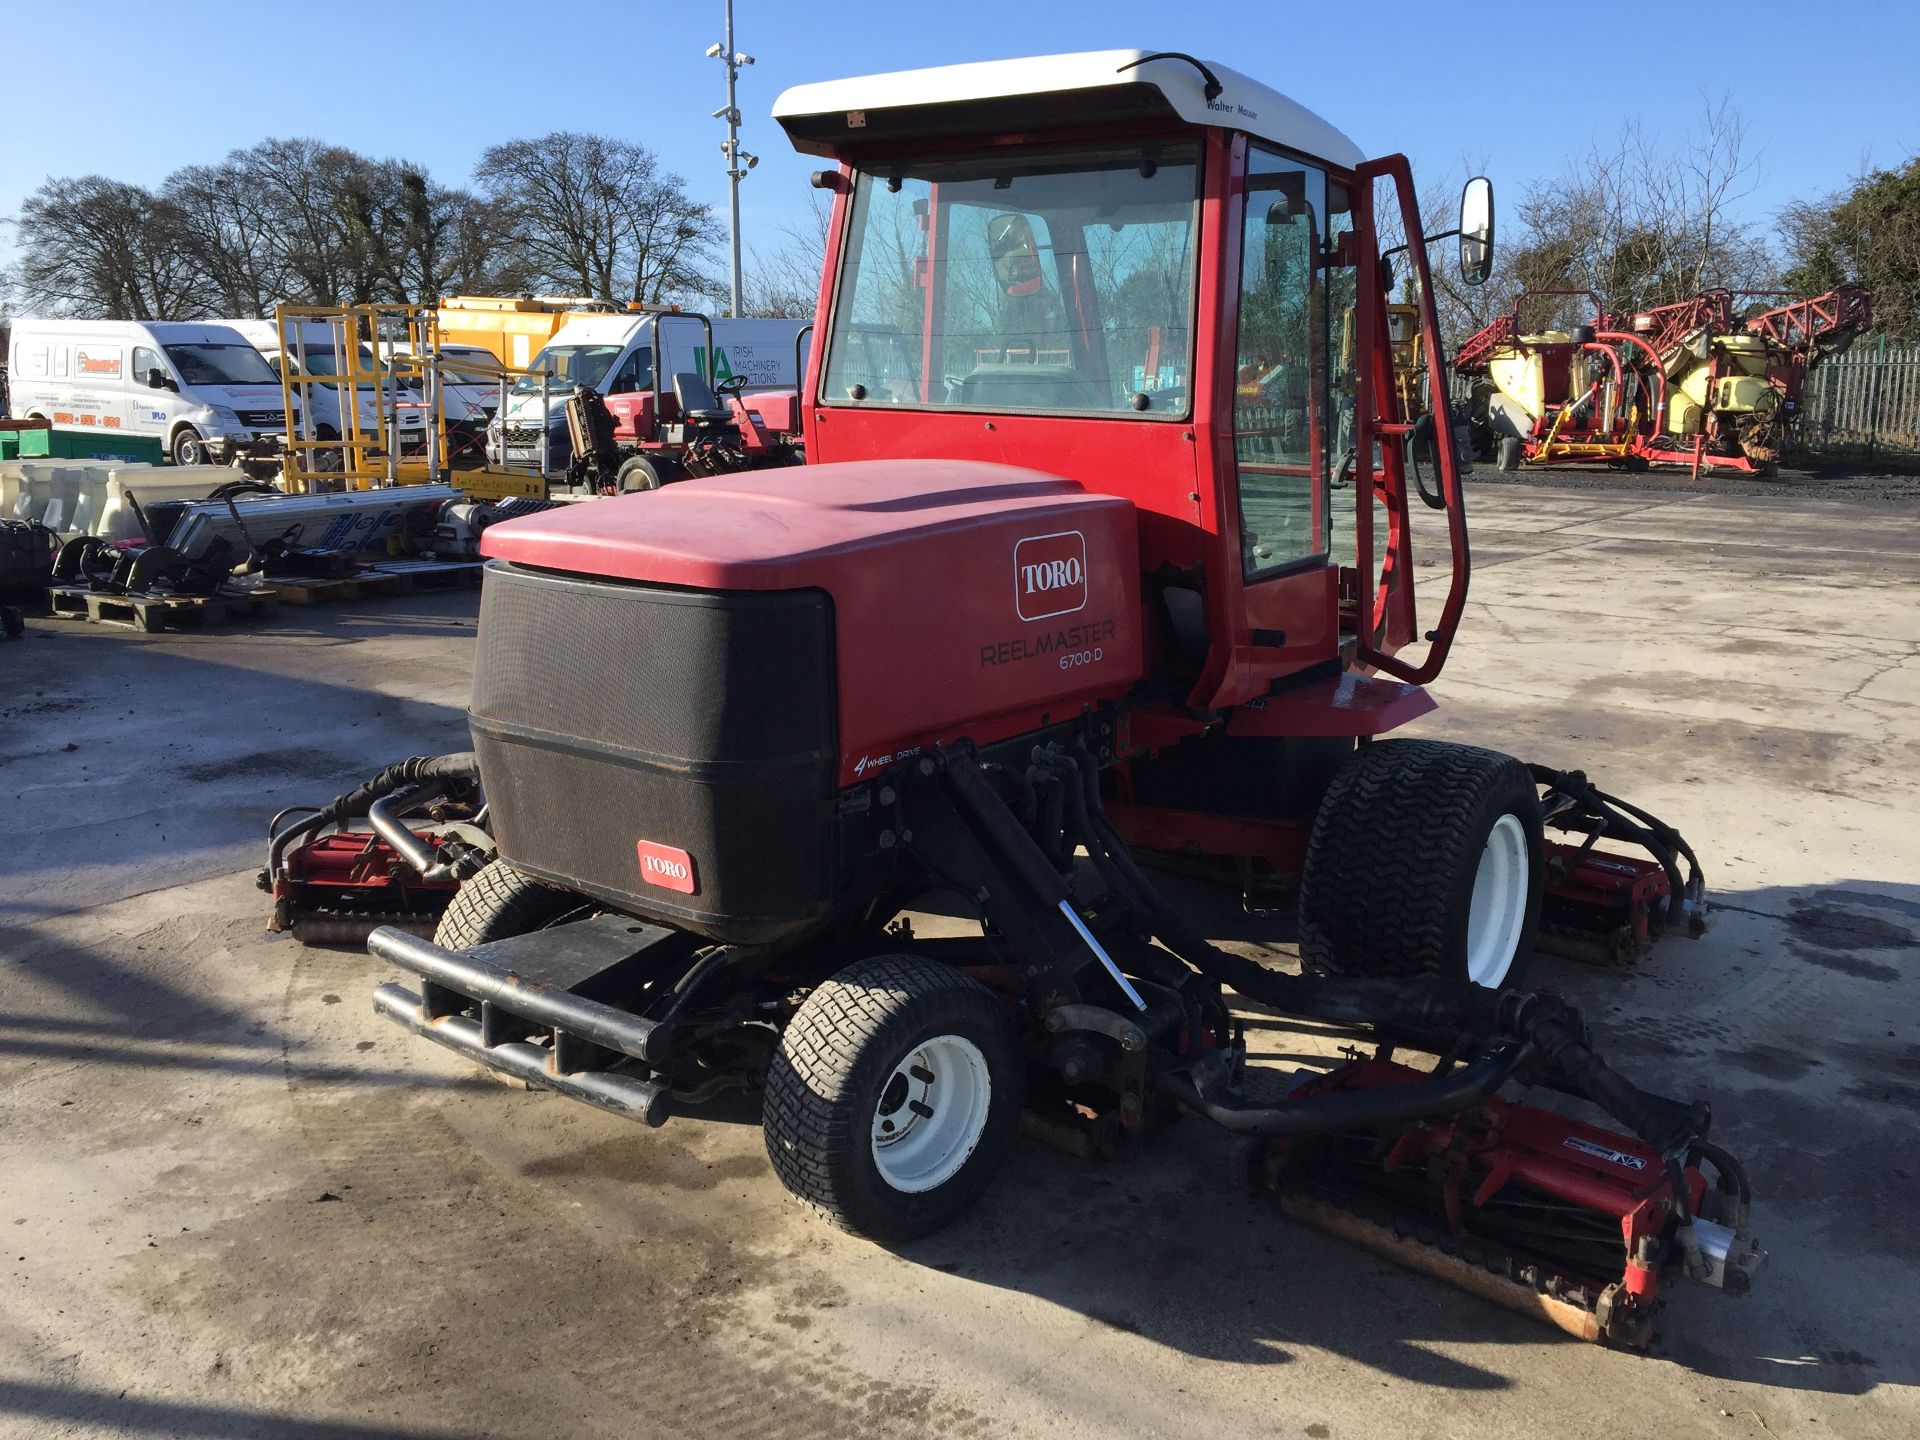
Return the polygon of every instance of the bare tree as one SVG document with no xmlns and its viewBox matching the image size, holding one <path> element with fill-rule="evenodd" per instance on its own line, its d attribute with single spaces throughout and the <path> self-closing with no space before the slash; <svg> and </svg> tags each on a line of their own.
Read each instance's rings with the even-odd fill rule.
<svg viewBox="0 0 1920 1440">
<path fill-rule="evenodd" d="M 165 183 L 162 194 L 180 216 L 182 248 L 202 279 L 207 303 L 220 315 L 242 317 L 264 315 L 292 293 L 290 272 L 272 241 L 271 219 L 252 192 L 241 168 L 231 160 L 223 164 L 190 166 L 175 172 Z"/>
<path fill-rule="evenodd" d="M 1738 215 L 1740 205 L 1754 189 L 1759 161 L 1746 150 L 1744 121 L 1730 100 L 1705 101 L 1697 125 L 1676 144 L 1635 122 L 1610 145 L 1596 144 L 1570 162 L 1559 175 L 1527 185 L 1517 206 L 1519 243 L 1508 268 L 1514 282 L 1529 290 L 1568 289 L 1594 292 L 1608 312 L 1619 315 L 1688 298 L 1712 289 L 1759 290 L 1774 284 L 1774 263 L 1761 233 Z M 1588 302 L 1576 299 L 1544 303 L 1522 317 L 1530 326 L 1590 319 Z"/>
<path fill-rule="evenodd" d="M 520 284 L 501 227 L 491 209 L 469 192 L 438 186 L 419 165 L 399 160 L 378 161 L 315 141 L 269 139 L 213 165 L 187 167 L 170 177 L 163 193 L 182 215 L 183 244 L 217 314 L 252 316 L 270 313 L 276 303 L 316 304 L 354 302 L 434 303 L 442 294 Z"/>
<path fill-rule="evenodd" d="M 489 147 L 474 172 L 478 189 L 499 216 L 522 268 L 533 281 L 609 301 L 632 299 L 653 303 L 702 290 L 718 231 L 711 210 L 687 196 L 681 177 L 662 171 L 652 151 L 631 142 L 573 132 L 558 132 Z"/>
<path fill-rule="evenodd" d="M 97 176 L 48 178 L 22 205 L 16 228 L 22 255 L 12 280 L 25 307 L 84 316 L 163 319 L 196 313 L 203 297 L 199 275 L 184 254 L 184 218 L 175 206 L 144 188 Z"/>
</svg>

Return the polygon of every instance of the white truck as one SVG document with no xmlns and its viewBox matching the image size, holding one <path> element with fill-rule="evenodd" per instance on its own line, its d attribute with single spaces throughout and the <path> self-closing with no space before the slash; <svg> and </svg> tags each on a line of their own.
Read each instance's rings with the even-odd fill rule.
<svg viewBox="0 0 1920 1440">
<path fill-rule="evenodd" d="M 231 325 L 212 322 L 114 321 L 24 317 L 13 321 L 8 355 L 12 414 L 49 420 L 56 430 L 82 431 L 99 438 L 101 457 L 137 460 L 164 456 L 176 464 L 192 464 L 208 458 L 224 463 L 276 449 L 285 429 L 284 398 L 277 376 L 254 345 Z"/>
<path fill-rule="evenodd" d="M 685 311 L 653 310 L 641 312 L 583 315 L 567 321 L 527 367 L 536 373 L 514 383 L 505 417 L 496 416 L 488 429 L 488 461 L 500 462 L 504 418 L 505 463 L 518 467 L 540 463 L 540 435 L 545 430 L 548 472 L 566 469 L 572 454 L 563 405 L 575 386 L 586 385 L 607 396 L 656 391 L 672 397 L 674 375 L 692 373 L 713 384 L 743 375 L 752 390 L 798 387 L 796 345 L 808 322 L 795 319 L 712 319 Z M 542 415 L 542 370 L 546 373 L 546 412 Z"/>
</svg>

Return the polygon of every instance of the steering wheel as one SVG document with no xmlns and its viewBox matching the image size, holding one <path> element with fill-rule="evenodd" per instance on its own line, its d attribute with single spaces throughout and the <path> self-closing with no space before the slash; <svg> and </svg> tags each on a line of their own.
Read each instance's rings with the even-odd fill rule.
<svg viewBox="0 0 1920 1440">
<path fill-rule="evenodd" d="M 749 383 L 746 374 L 734 374 L 716 383 L 713 388 L 717 396 L 723 399 L 735 398 L 742 394 Z"/>
</svg>

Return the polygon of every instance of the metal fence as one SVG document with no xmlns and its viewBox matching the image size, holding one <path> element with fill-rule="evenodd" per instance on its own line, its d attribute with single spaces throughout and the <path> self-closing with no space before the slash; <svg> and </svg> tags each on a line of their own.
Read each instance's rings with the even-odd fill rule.
<svg viewBox="0 0 1920 1440">
<path fill-rule="evenodd" d="M 1884 337 L 1868 337 L 1856 342 L 1847 353 L 1821 361 L 1809 374 L 1794 431 L 1794 452 L 1809 460 L 1920 464 L 1920 346 L 1888 343 Z"/>
</svg>

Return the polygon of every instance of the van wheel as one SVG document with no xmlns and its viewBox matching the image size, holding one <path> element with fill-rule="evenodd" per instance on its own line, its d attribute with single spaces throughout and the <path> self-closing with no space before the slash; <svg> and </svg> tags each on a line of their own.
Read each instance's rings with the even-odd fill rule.
<svg viewBox="0 0 1920 1440">
<path fill-rule="evenodd" d="M 177 467 L 201 464 L 204 454 L 204 444 L 197 432 L 191 427 L 184 426 L 174 432 L 169 448 L 170 461 Z"/>
<path fill-rule="evenodd" d="M 1337 773 L 1316 815 L 1303 868 L 1298 904 L 1302 966 L 1311 973 L 1385 977 L 1437 976 L 1495 988 L 1518 986 L 1532 956 L 1545 879 L 1543 831 L 1537 790 L 1527 767 L 1511 757 L 1479 748 L 1445 742 L 1404 740 L 1372 743 L 1360 749 Z"/>
<path fill-rule="evenodd" d="M 977 1198 L 1001 1163 L 1015 1137 L 1024 1071 L 1012 1023 L 1000 1001 L 973 979 L 925 957 L 892 953 L 854 963 L 816 988 L 789 1023 L 768 1073 L 763 1115 L 766 1145 L 773 1168 L 789 1190 L 840 1228 L 883 1242 L 905 1241 L 943 1226 Z"/>
</svg>

